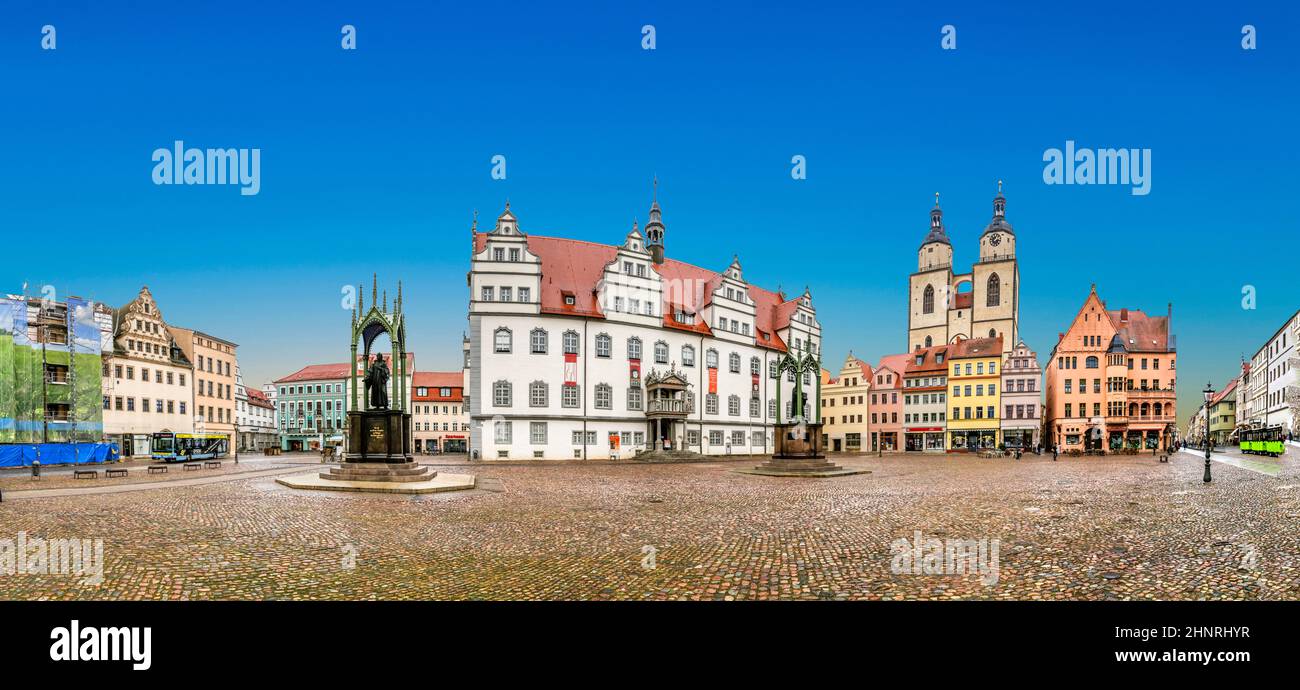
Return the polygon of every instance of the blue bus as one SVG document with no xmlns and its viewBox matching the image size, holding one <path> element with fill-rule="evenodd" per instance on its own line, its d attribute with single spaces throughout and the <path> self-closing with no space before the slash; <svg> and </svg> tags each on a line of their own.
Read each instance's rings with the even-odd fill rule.
<svg viewBox="0 0 1300 690">
<path fill-rule="evenodd" d="M 152 434 L 151 454 L 153 459 L 165 462 L 187 462 L 193 460 L 217 459 L 225 457 L 228 451 L 228 439 L 226 435 L 213 434 L 159 432 Z"/>
</svg>

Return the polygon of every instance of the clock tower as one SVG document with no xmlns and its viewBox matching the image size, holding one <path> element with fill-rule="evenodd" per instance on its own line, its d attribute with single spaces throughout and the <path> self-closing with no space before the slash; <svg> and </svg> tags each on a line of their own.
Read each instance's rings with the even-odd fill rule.
<svg viewBox="0 0 1300 690">
<path fill-rule="evenodd" d="M 993 203 L 993 218 L 981 234 L 979 260 L 973 267 L 972 278 L 973 298 L 971 320 L 971 337 L 1003 337 L 1003 349 L 1008 352 L 1019 342 L 1018 317 L 1018 297 L 1019 285 L 1018 264 L 1015 251 L 1016 237 L 1013 227 L 1005 218 L 1006 201 L 999 181 L 997 194 Z"/>
</svg>

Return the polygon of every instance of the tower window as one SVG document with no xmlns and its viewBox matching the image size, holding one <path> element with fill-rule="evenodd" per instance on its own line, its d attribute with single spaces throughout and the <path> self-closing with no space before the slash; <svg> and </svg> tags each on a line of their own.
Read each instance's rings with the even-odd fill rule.
<svg viewBox="0 0 1300 690">
<path fill-rule="evenodd" d="M 996 273 L 990 276 L 987 283 L 987 297 L 986 306 L 992 307 L 1000 305 L 1000 279 Z"/>
<path fill-rule="evenodd" d="M 923 294 L 923 314 L 931 314 L 934 310 L 934 290 L 931 285 L 927 285 Z"/>
</svg>

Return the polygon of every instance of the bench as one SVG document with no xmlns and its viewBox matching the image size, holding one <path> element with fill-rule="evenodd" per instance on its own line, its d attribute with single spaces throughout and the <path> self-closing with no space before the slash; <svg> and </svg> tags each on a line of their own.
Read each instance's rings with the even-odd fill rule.
<svg viewBox="0 0 1300 690">
<path fill-rule="evenodd" d="M 201 469 L 201 465 L 197 462 L 189 463 L 184 464 L 184 471 L 196 470 Z"/>
<path fill-rule="evenodd" d="M 147 468 L 149 474 L 154 474 L 167 473 L 169 469 L 166 465 L 152 465 Z"/>
<path fill-rule="evenodd" d="M 222 462 L 218 460 L 210 460 L 203 463 L 205 468 L 210 469 L 219 468 L 222 464 Z"/>
<path fill-rule="evenodd" d="M 120 477 L 124 477 L 128 476 L 128 469 L 120 468 L 116 468 L 114 469 L 107 469 L 105 473 L 107 478 Z"/>
<path fill-rule="evenodd" d="M 74 479 L 82 479 L 80 478 L 94 479 L 98 477 L 98 470 L 74 470 Z"/>
</svg>

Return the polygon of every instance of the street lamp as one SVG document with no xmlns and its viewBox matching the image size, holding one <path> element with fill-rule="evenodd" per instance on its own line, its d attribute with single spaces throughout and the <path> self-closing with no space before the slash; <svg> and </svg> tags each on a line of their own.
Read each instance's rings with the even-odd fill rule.
<svg viewBox="0 0 1300 690">
<path fill-rule="evenodd" d="M 1209 483 L 1212 481 L 1211 472 L 1211 465 L 1210 420 L 1210 402 L 1211 398 L 1214 393 L 1211 383 L 1207 382 L 1207 386 L 1203 392 L 1204 396 L 1206 416 L 1205 439 L 1205 470 L 1203 478 L 1203 483 Z"/>
</svg>

